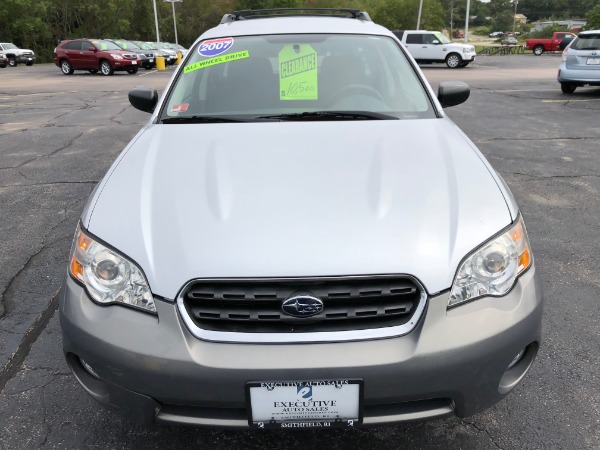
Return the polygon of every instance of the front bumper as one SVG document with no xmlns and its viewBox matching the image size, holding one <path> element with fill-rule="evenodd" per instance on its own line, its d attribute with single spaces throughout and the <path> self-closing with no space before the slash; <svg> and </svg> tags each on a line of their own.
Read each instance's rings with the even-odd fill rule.
<svg viewBox="0 0 600 450">
<path fill-rule="evenodd" d="M 135 420 L 146 422 L 160 421 L 218 427 L 249 427 L 244 385 L 249 381 L 306 380 L 356 378 L 364 380 L 364 425 L 373 425 L 454 415 L 465 417 L 486 409 L 499 401 L 519 383 L 535 358 L 541 337 L 542 294 L 534 266 L 523 275 L 510 293 L 502 298 L 483 298 L 447 311 L 448 292 L 429 298 L 426 311 L 417 327 L 409 334 L 395 338 L 366 341 L 310 344 L 243 344 L 206 342 L 193 337 L 184 324 L 174 303 L 156 300 L 158 317 L 119 306 L 100 306 L 92 302 L 82 288 L 68 277 L 60 293 L 60 314 L 64 351 L 71 369 L 86 391 L 102 404 Z M 526 346 L 527 350 L 520 362 L 507 371 L 510 361 Z M 94 377 L 81 365 L 81 357 L 99 377 Z"/>
<path fill-rule="evenodd" d="M 35 63 L 36 59 L 36 58 L 35 54 L 31 54 L 29 55 L 15 55 L 16 62 L 19 63 L 30 64 Z"/>
</svg>

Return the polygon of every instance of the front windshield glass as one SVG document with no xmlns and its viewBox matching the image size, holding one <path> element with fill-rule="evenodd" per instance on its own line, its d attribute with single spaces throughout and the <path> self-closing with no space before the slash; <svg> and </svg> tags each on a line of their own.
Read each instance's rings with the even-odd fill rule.
<svg viewBox="0 0 600 450">
<path fill-rule="evenodd" d="M 122 50 L 120 47 L 112 42 L 108 41 L 100 40 L 94 40 L 92 41 L 91 41 L 98 49 L 103 50 Z"/>
<path fill-rule="evenodd" d="M 192 55 L 176 80 L 163 109 L 162 118 L 207 116 L 256 118 L 262 116 L 334 111 L 369 112 L 402 119 L 435 118 L 436 116 L 429 99 L 413 68 L 395 41 L 386 36 L 342 35 L 275 35 L 214 39 L 203 41 L 191 50 Z"/>
<path fill-rule="evenodd" d="M 134 43 L 130 41 L 124 40 L 118 40 L 114 42 L 123 49 L 127 50 L 131 50 L 131 49 L 135 50 L 139 50 L 140 48 L 139 46 Z"/>
<path fill-rule="evenodd" d="M 434 32 L 435 37 L 439 40 L 441 44 L 448 44 L 452 42 L 447 38 L 440 32 Z"/>
</svg>

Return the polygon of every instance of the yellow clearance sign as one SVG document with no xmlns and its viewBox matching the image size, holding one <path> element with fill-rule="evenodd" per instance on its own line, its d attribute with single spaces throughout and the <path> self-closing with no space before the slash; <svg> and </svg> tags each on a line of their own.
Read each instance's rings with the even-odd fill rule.
<svg viewBox="0 0 600 450">
<path fill-rule="evenodd" d="M 237 60 L 244 59 L 249 57 L 249 51 L 242 51 L 234 53 L 211 58 L 201 61 L 195 63 L 184 67 L 184 74 L 185 74 L 208 67 Z"/>
<path fill-rule="evenodd" d="M 278 56 L 280 85 L 280 100 L 318 100 L 317 53 L 310 45 L 303 44 L 287 45 L 281 50 Z"/>
</svg>

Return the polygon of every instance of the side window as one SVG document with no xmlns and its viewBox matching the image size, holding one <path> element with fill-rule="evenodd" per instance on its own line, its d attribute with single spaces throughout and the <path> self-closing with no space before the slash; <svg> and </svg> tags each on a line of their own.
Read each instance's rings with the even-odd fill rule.
<svg viewBox="0 0 600 450">
<path fill-rule="evenodd" d="M 81 41 L 74 41 L 67 44 L 66 44 L 64 48 L 67 50 L 81 50 Z"/>
<path fill-rule="evenodd" d="M 423 35 L 423 43 L 428 45 L 432 45 L 434 40 L 437 40 L 437 38 L 435 35 L 431 34 L 427 34 Z"/>
<path fill-rule="evenodd" d="M 423 35 L 421 34 L 408 34 L 407 36 L 406 43 L 409 44 L 422 44 L 423 42 Z"/>
<path fill-rule="evenodd" d="M 93 51 L 94 47 L 91 43 L 87 42 L 83 42 L 82 45 L 82 50 L 85 51 Z"/>
<path fill-rule="evenodd" d="M 562 33 L 561 34 L 557 34 L 557 39 L 565 39 L 566 35 L 567 34 Z"/>
</svg>

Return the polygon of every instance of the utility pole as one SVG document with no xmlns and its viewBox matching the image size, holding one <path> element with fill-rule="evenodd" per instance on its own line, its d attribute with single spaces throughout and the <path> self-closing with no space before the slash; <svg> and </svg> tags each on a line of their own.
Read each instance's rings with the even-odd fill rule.
<svg viewBox="0 0 600 450">
<path fill-rule="evenodd" d="M 451 15 L 450 19 L 451 23 L 450 24 L 450 39 L 454 38 L 453 37 L 453 26 L 454 28 L 453 21 L 454 4 L 454 0 L 451 0 Z"/>
<path fill-rule="evenodd" d="M 515 6 L 513 21 L 513 36 L 516 30 L 516 19 L 518 3 L 518 0 L 514 0 Z"/>
<path fill-rule="evenodd" d="M 464 43 L 467 43 L 468 41 L 468 29 L 469 25 L 470 9 L 470 0 L 467 0 L 466 17 L 465 22 Z"/>
<path fill-rule="evenodd" d="M 160 42 L 160 38 L 158 24 L 157 13 L 156 0 L 153 0 L 154 12 L 155 20 L 156 32 L 156 36 L 157 42 Z"/>
<path fill-rule="evenodd" d="M 422 12 L 423 0 L 420 0 L 420 2 L 418 14 L 418 18 L 416 30 L 419 30 L 420 28 L 420 24 L 421 16 Z"/>
</svg>

